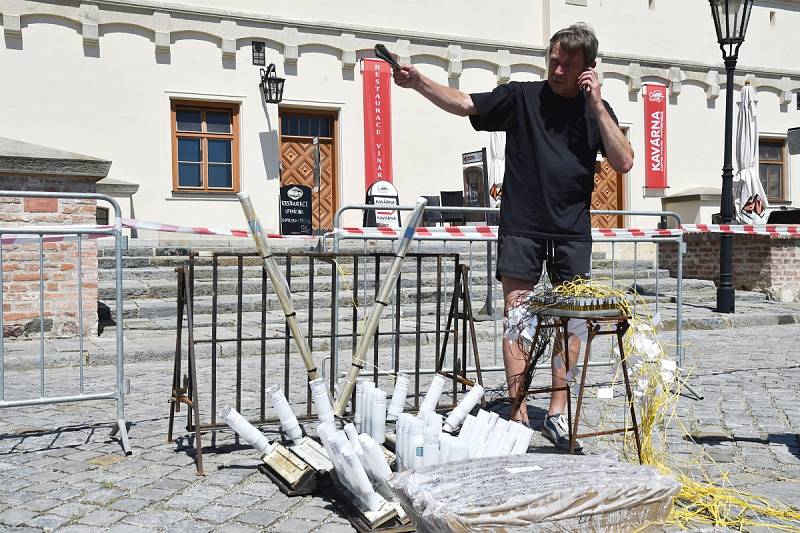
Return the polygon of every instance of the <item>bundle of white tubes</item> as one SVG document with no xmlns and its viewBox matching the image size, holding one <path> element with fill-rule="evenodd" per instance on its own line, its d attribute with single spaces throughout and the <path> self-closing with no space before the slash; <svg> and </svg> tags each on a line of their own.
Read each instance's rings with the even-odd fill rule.
<svg viewBox="0 0 800 533">
<path fill-rule="evenodd" d="M 374 387 L 365 386 L 367 382 L 359 382 L 359 394 L 364 394 L 364 390 L 369 390 L 370 403 L 356 402 L 364 407 L 370 405 L 367 415 L 361 419 L 361 434 L 353 423 L 346 424 L 342 430 L 338 430 L 333 419 L 333 413 L 324 381 L 312 382 L 312 394 L 321 422 L 317 428 L 318 435 L 335 470 L 338 478 L 353 496 L 368 510 L 377 511 L 386 503 L 386 499 L 392 497 L 387 482 L 392 472 L 381 447 L 372 435 L 378 435 L 382 444 L 385 437 L 386 405 L 386 393 Z"/>
<path fill-rule="evenodd" d="M 404 413 L 399 415 L 397 422 L 395 450 L 398 470 L 417 468 L 473 458 L 521 454 L 526 453 L 533 434 L 531 429 L 521 424 L 501 419 L 497 413 L 479 410 L 477 416 L 468 415 L 484 395 L 484 389 L 479 385 L 475 385 L 443 422 L 441 416 L 434 411 L 443 388 L 444 380 L 443 376 L 436 376 L 430 386 L 417 416 Z M 457 437 L 450 434 L 461 428 Z"/>
</svg>

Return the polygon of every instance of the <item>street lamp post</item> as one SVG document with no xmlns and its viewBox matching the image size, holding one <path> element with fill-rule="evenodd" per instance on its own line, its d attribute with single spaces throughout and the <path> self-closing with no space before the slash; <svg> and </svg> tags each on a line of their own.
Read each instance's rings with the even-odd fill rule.
<svg viewBox="0 0 800 533">
<path fill-rule="evenodd" d="M 734 218 L 732 150 L 732 108 L 734 77 L 739 48 L 744 40 L 752 6 L 754 0 L 709 0 L 718 40 L 722 53 L 727 74 L 726 91 L 724 161 L 722 171 L 721 218 L 723 224 L 730 224 Z M 720 233 L 720 250 L 719 283 L 717 291 L 717 312 L 730 313 L 735 312 L 735 291 L 733 285 L 733 234 Z"/>
</svg>

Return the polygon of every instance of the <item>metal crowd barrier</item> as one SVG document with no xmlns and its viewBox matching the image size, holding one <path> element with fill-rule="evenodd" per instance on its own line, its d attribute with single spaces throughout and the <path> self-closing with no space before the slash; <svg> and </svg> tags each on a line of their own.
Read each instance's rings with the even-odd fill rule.
<svg viewBox="0 0 800 533">
<path fill-rule="evenodd" d="M 496 310 L 494 294 L 502 294 L 501 284 L 494 279 L 496 260 L 496 237 L 490 232 L 466 232 L 461 235 L 441 232 L 428 235 L 416 235 L 418 250 L 422 250 L 422 242 L 427 241 L 441 242 L 441 249 L 443 253 L 457 249 L 472 272 L 487 271 L 484 290 L 485 302 L 478 314 L 486 320 L 491 320 L 494 335 L 493 352 L 493 362 L 495 366 L 482 368 L 483 372 L 503 370 L 503 366 L 496 366 L 501 352 L 503 304 Z M 638 287 L 638 282 L 644 278 L 639 267 L 639 246 L 643 244 L 654 245 L 656 249 L 654 254 L 655 290 L 654 315 L 661 311 L 661 295 L 658 246 L 666 244 L 678 246 L 675 299 L 676 309 L 675 357 L 680 367 L 683 363 L 684 351 L 682 340 L 682 265 L 685 245 L 682 233 L 678 232 L 668 235 L 637 235 L 633 233 L 626 235 L 594 237 L 594 243 L 608 243 L 610 247 L 610 285 L 615 286 L 621 282 L 617 277 L 619 248 L 624 245 L 632 245 L 633 272 L 632 287 Z M 333 222 L 334 230 L 325 236 L 325 243 L 335 251 L 340 250 L 345 240 L 362 241 L 365 252 L 369 241 L 385 240 L 394 241 L 397 237 L 388 232 L 384 234 L 369 233 L 362 235 L 342 231 L 342 215 L 348 211 L 386 210 L 386 206 L 379 206 L 367 204 L 354 204 L 341 207 L 335 214 Z M 681 224 L 680 216 L 674 212 L 656 211 L 591 210 L 591 215 L 618 215 L 654 218 L 662 226 L 671 218 L 679 228 Z M 430 211 L 453 212 L 468 214 L 492 214 L 499 216 L 499 208 L 434 206 L 425 208 Z M 479 256 L 474 249 L 475 245 L 484 243 L 487 247 L 486 253 Z M 413 205 L 392 206 L 392 210 L 407 211 L 413 209 Z M 609 362 L 593 362 L 591 366 L 606 366 Z M 595 270 L 593 258 L 592 265 L 593 275 Z M 476 294 L 475 287 L 469 288 Z"/>
<path fill-rule="evenodd" d="M 187 432 L 204 432 L 226 427 L 216 415 L 226 400 L 255 424 L 273 423 L 265 393 L 268 384 L 280 384 L 290 404 L 304 403 L 304 412 L 297 416 L 302 420 L 314 419 L 310 390 L 305 386 L 307 374 L 300 366 L 285 318 L 278 305 L 273 288 L 257 253 L 215 252 L 207 256 L 190 254 L 186 276 L 190 298 L 184 302 L 179 291 L 178 308 L 188 304 L 188 312 L 196 313 L 200 277 L 211 280 L 209 314 L 210 324 L 194 324 L 190 342 L 195 347 L 205 346 L 203 354 L 194 355 L 199 369 L 210 370 L 210 376 L 202 378 L 197 393 L 204 408 L 209 408 L 210 416 L 195 423 L 188 412 Z M 406 370 L 414 382 L 409 394 L 416 410 L 426 389 L 420 378 L 436 370 L 423 368 L 423 350 L 444 357 L 452 376 L 453 408 L 467 368 L 462 331 L 467 331 L 464 317 L 459 316 L 447 327 L 449 303 L 460 262 L 458 253 L 423 253 L 409 252 L 392 298 L 373 341 L 371 358 L 361 375 L 378 383 L 379 377 Z M 300 318 L 313 354 L 331 390 L 336 390 L 340 344 L 346 340 L 354 351 L 362 334 L 361 325 L 376 297 L 382 276 L 394 257 L 394 253 L 345 251 L 337 252 L 292 251 L 273 254 L 284 271 L 296 308 L 307 315 Z M 401 367 L 400 348 L 404 341 L 414 346 L 414 361 L 411 368 Z M 188 350 L 178 338 L 175 357 L 177 369 Z M 258 356 L 258 364 L 243 369 L 244 356 Z M 330 306 L 314 306 L 330 294 Z M 173 375 L 173 389 L 179 388 L 181 376 Z M 182 316 L 179 311 L 177 329 L 182 330 Z M 408 299 L 402 295 L 404 286 L 408 292 Z M 201 294 L 210 294 L 206 286 Z"/>
<path fill-rule="evenodd" d="M 118 203 L 107 195 L 83 193 L 0 191 L 0 197 L 29 198 L 48 198 L 104 201 L 111 205 L 114 211 L 113 225 L 100 227 L 96 226 L 64 225 L 59 226 L 33 225 L 10 227 L 0 227 L 0 243 L 4 237 L 9 240 L 9 244 L 0 244 L 0 278 L 5 274 L 3 253 L 4 249 L 26 243 L 38 244 L 38 264 L 39 379 L 38 396 L 13 399 L 7 399 L 4 327 L 0 327 L 0 408 L 9 408 L 97 400 L 115 400 L 117 410 L 116 423 L 110 435 L 118 435 L 125 453 L 131 454 L 124 411 L 124 402 L 127 387 L 124 376 L 122 274 L 122 250 L 128 247 L 121 223 L 122 214 Z M 77 283 L 78 315 L 79 374 L 74 394 L 48 395 L 46 389 L 46 345 L 45 323 L 47 319 L 45 309 L 45 243 L 53 240 L 76 241 L 77 255 L 75 273 Z M 116 328 L 115 361 L 116 367 L 114 388 L 106 392 L 86 392 L 84 370 L 84 337 L 83 294 L 84 286 L 82 258 L 84 240 L 101 236 L 114 236 L 115 270 L 115 312 Z M 5 325 L 3 286 L 0 282 L 0 324 Z M 98 317 L 94 315 L 88 319 L 96 323 Z"/>
</svg>

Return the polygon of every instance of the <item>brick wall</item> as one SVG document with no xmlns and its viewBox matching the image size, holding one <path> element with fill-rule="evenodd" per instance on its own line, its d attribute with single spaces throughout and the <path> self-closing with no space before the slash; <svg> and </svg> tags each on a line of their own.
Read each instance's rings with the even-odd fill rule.
<svg viewBox="0 0 800 533">
<path fill-rule="evenodd" d="M 761 291 L 766 293 L 776 300 L 789 301 L 800 301 L 800 239 L 792 238 L 775 238 L 757 235 L 733 235 L 733 284 L 736 289 Z M 719 248 L 720 234 L 688 234 L 684 236 L 687 248 L 683 263 L 683 277 L 710 280 L 718 282 L 719 274 Z M 677 246 L 660 246 L 659 251 L 659 261 L 663 268 L 668 268 L 673 277 L 676 273 L 676 258 Z"/>
<path fill-rule="evenodd" d="M 7 338 L 39 333 L 40 289 L 43 288 L 45 328 L 50 335 L 61 336 L 77 335 L 79 328 L 78 266 L 81 265 L 83 322 L 84 334 L 88 334 L 97 327 L 97 245 L 93 240 L 84 240 L 80 245 L 81 258 L 78 257 L 78 244 L 76 240 L 44 243 L 41 248 L 39 243 L 2 245 L 3 333 Z M 95 223 L 95 200 L 0 197 L 0 228 L 6 230 L 21 226 L 29 227 L 36 224 L 59 225 L 81 224 L 90 225 Z M 95 192 L 95 181 L 91 179 L 30 177 L 4 177 L 0 187 L 4 190 L 30 190 L 60 192 Z M 40 249 L 44 259 L 44 277 L 40 276 Z"/>
</svg>

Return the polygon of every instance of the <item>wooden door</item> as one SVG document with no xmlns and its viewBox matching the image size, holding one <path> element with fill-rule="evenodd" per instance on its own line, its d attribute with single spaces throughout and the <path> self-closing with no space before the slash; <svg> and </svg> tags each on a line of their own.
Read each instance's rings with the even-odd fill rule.
<svg viewBox="0 0 800 533">
<path fill-rule="evenodd" d="M 315 231 L 326 231 L 332 229 L 334 213 L 338 207 L 336 169 L 336 118 L 334 114 L 312 113 L 306 110 L 287 109 L 281 110 L 280 117 L 281 124 L 280 129 L 281 185 L 302 184 L 312 188 L 312 225 Z M 320 151 L 320 190 L 314 190 L 314 149 L 313 140 L 314 136 L 319 137 Z"/>
<path fill-rule="evenodd" d="M 594 176 L 595 186 L 592 197 L 591 210 L 624 210 L 623 201 L 623 176 L 612 168 L 606 159 L 604 160 L 596 164 L 596 172 Z M 620 215 L 592 216 L 592 227 L 603 228 L 613 228 L 622 227 L 624 218 Z"/>
</svg>

